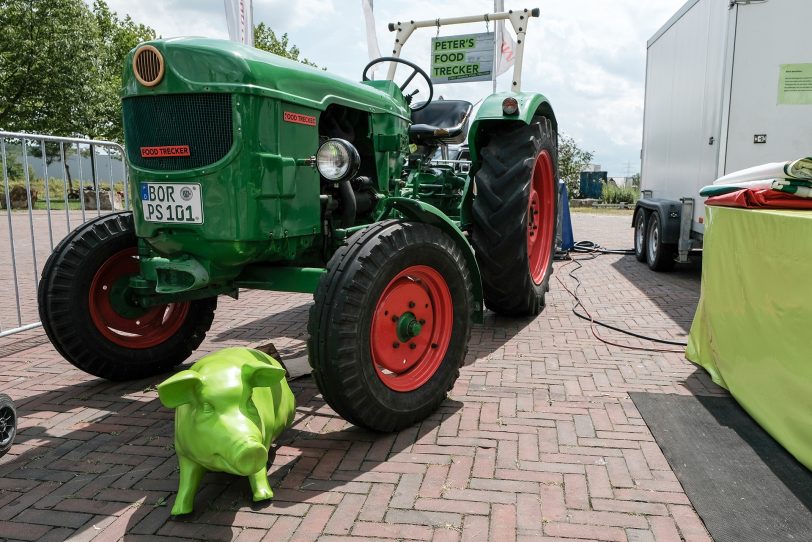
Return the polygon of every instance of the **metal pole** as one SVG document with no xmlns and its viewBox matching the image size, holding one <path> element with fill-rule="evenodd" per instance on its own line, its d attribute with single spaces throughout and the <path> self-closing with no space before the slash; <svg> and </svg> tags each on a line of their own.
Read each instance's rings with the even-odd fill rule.
<svg viewBox="0 0 812 542">
<path fill-rule="evenodd" d="M 69 198 L 68 194 L 67 165 L 67 158 L 64 146 L 64 141 L 59 141 L 60 149 L 60 159 L 62 162 L 63 168 L 63 188 L 65 208 L 67 231 L 71 232 L 70 219 Z"/>
<path fill-rule="evenodd" d="M 9 182 L 8 176 L 7 165 L 6 138 L 0 135 L 0 155 L 2 158 L 2 170 L 5 192 L 6 208 L 9 231 L 9 247 L 11 258 L 17 317 L 17 326 L 22 325 L 22 321 L 18 281 L 14 238 L 13 229 Z"/>
<path fill-rule="evenodd" d="M 497 78 L 496 71 L 498 67 L 498 62 L 501 49 L 501 34 L 499 30 L 499 22 L 495 22 L 495 29 L 494 52 L 494 61 L 492 71 L 492 94 L 495 94 L 497 90 Z M 499 13 L 499 0 L 494 0 L 494 13 Z"/>
<path fill-rule="evenodd" d="M 521 91 L 521 72 L 526 30 L 530 18 L 539 17 L 541 11 L 537 8 L 532 9 L 511 10 L 507 12 L 440 19 L 417 21 L 402 21 L 395 23 L 389 23 L 388 28 L 391 32 L 396 32 L 392 56 L 398 57 L 403 46 L 414 31 L 419 28 L 436 27 L 459 24 L 510 20 L 517 37 L 517 44 L 516 59 L 514 65 L 514 74 L 510 90 L 517 93 Z M 386 79 L 392 80 L 395 74 L 396 64 L 392 62 Z"/>
<path fill-rule="evenodd" d="M 45 146 L 45 140 L 41 138 L 41 147 L 45 181 L 46 203 L 50 248 L 52 252 L 54 247 L 51 214 L 51 209 L 50 190 L 47 160 L 47 152 Z"/>
<path fill-rule="evenodd" d="M 77 159 L 79 167 L 79 197 L 82 214 L 82 223 L 85 223 L 87 221 L 85 209 L 84 194 L 84 188 L 82 160 L 81 150 L 80 143 L 78 142 L 76 143 L 77 153 Z"/>
<path fill-rule="evenodd" d="M 29 227 L 32 245 L 32 256 L 34 268 L 34 280 L 35 290 L 38 289 L 39 270 L 38 268 L 36 250 L 36 238 L 34 229 L 33 208 L 33 201 L 29 171 L 29 164 L 28 159 L 26 139 L 21 139 L 24 166 L 25 170 L 24 174 L 28 205 Z"/>
</svg>

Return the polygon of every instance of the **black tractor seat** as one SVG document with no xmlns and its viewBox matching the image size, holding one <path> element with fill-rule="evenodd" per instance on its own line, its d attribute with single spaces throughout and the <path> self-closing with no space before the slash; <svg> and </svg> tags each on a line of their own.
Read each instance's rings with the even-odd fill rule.
<svg viewBox="0 0 812 542">
<path fill-rule="evenodd" d="M 458 144 L 463 142 L 467 135 L 468 122 L 473 106 L 470 102 L 459 100 L 438 100 L 430 103 L 424 109 L 412 112 L 412 124 L 409 128 L 409 135 L 412 142 L 419 144 L 443 143 L 450 144 Z"/>
</svg>

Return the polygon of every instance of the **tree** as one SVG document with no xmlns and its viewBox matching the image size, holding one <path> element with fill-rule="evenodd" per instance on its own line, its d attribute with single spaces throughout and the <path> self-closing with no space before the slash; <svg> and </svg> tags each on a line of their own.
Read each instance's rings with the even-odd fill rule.
<svg viewBox="0 0 812 542">
<path fill-rule="evenodd" d="M 593 152 L 585 151 L 580 148 L 574 139 L 562 134 L 559 136 L 558 155 L 559 177 L 565 181 L 568 191 L 571 197 L 577 195 L 580 189 L 580 174 L 592 160 L 594 156 Z"/>
<path fill-rule="evenodd" d="M 0 5 L 0 24 L 4 39 L 0 41 L 0 129 L 24 132 L 109 139 L 123 142 L 120 90 L 122 62 L 127 53 L 140 42 L 155 38 L 152 28 L 133 22 L 129 16 L 121 19 L 101 0 L 96 0 L 92 12 L 83 0 L 1 0 Z M 48 165 L 61 153 L 59 143 L 45 143 Z M 67 159 L 74 148 L 64 144 L 61 159 L 65 166 L 68 183 L 73 186 Z M 38 157 L 43 153 L 38 142 L 29 144 L 29 153 Z"/>
<path fill-rule="evenodd" d="M 7 130 L 122 140 L 120 101 L 121 71 L 122 62 L 128 51 L 141 41 L 154 38 L 156 33 L 151 28 L 135 23 L 128 17 L 121 19 L 101 0 L 96 0 L 92 12 L 83 0 L 1 0 L 0 5 L 0 27 L 4 36 L 0 43 L 0 128 Z"/>
<path fill-rule="evenodd" d="M 97 57 L 99 71 L 101 78 L 101 91 L 96 121 L 93 127 L 93 132 L 88 134 L 92 137 L 123 141 L 121 102 L 119 91 L 122 85 L 121 75 L 123 61 L 129 51 L 142 42 L 155 39 L 156 35 L 152 28 L 135 22 L 128 15 L 121 19 L 107 5 L 103 0 L 95 0 L 93 8 L 93 13 L 96 21 L 101 48 Z"/>
<path fill-rule="evenodd" d="M 298 47 L 294 45 L 289 45 L 289 39 L 287 33 L 278 38 L 272 29 L 267 26 L 263 21 L 254 27 L 254 46 L 259 49 L 267 51 L 292 60 L 297 61 L 309 66 L 318 67 L 317 65 L 306 58 L 300 59 L 300 51 Z"/>
<path fill-rule="evenodd" d="M 638 190 L 640 189 L 641 183 L 641 174 L 639 173 L 635 173 L 631 178 L 631 185 Z"/>
<path fill-rule="evenodd" d="M 9 130 L 61 134 L 87 134 L 94 121 L 95 102 L 99 94 L 99 74 L 94 57 L 98 52 L 98 41 L 95 22 L 91 13 L 82 0 L 4 0 L 0 9 L 0 25 L 3 35 L 0 45 L 0 128 Z"/>
</svg>

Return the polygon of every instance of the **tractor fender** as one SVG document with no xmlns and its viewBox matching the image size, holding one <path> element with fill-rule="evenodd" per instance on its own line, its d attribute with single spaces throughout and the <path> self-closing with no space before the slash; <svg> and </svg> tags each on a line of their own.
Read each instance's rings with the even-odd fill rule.
<svg viewBox="0 0 812 542">
<path fill-rule="evenodd" d="M 530 124 L 534 118 L 541 116 L 548 118 L 552 124 L 554 130 L 557 134 L 557 123 L 553 109 L 549 101 L 543 94 L 535 92 L 503 92 L 490 95 L 484 99 L 473 120 L 468 136 L 468 141 L 471 164 L 469 174 L 470 182 L 465 186 L 460 207 L 461 226 L 467 229 L 471 223 L 471 208 L 473 201 L 473 179 L 481 164 L 480 149 L 488 140 L 488 133 L 516 123 Z M 508 97 L 512 97 L 516 99 L 519 105 L 519 112 L 514 115 L 505 115 L 502 106 L 503 101 Z"/>
<path fill-rule="evenodd" d="M 662 242 L 668 244 L 674 244 L 678 242 L 680 236 L 682 204 L 678 201 L 659 198 L 641 198 L 637 203 L 633 217 L 632 228 L 639 212 L 644 212 L 647 220 L 649 215 L 653 212 L 658 212 L 661 218 L 662 234 Z"/>
<path fill-rule="evenodd" d="M 469 131 L 468 141 L 473 165 L 478 162 L 478 152 L 481 145 L 478 142 L 483 134 L 493 127 L 493 123 L 516 122 L 522 122 L 529 125 L 537 115 L 549 118 L 553 124 L 553 128 L 557 131 L 557 123 L 554 112 L 550 103 L 544 95 L 536 92 L 524 92 L 518 93 L 504 92 L 491 95 L 484 99 L 475 116 Z M 502 107 L 503 100 L 511 96 L 516 99 L 519 105 L 519 112 L 514 115 L 504 115 Z"/>
<path fill-rule="evenodd" d="M 483 323 L 484 315 L 484 298 L 480 271 L 473 248 L 463 233 L 453 221 L 439 209 L 427 203 L 407 198 L 397 197 L 391 197 L 386 199 L 383 213 L 380 219 L 385 219 L 393 210 L 398 212 L 406 218 L 412 220 L 432 225 L 447 233 L 461 249 L 471 276 L 474 300 L 473 319 L 474 323 Z"/>
</svg>

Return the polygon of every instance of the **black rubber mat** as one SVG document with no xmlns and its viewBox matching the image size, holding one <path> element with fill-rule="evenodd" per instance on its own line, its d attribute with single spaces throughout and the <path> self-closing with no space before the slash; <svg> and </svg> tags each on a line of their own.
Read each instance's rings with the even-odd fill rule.
<svg viewBox="0 0 812 542">
<path fill-rule="evenodd" d="M 812 541 L 812 473 L 791 456 L 750 417 L 731 397 L 688 396 L 640 393 L 629 393 L 715 542 L 743 542 Z"/>
</svg>

